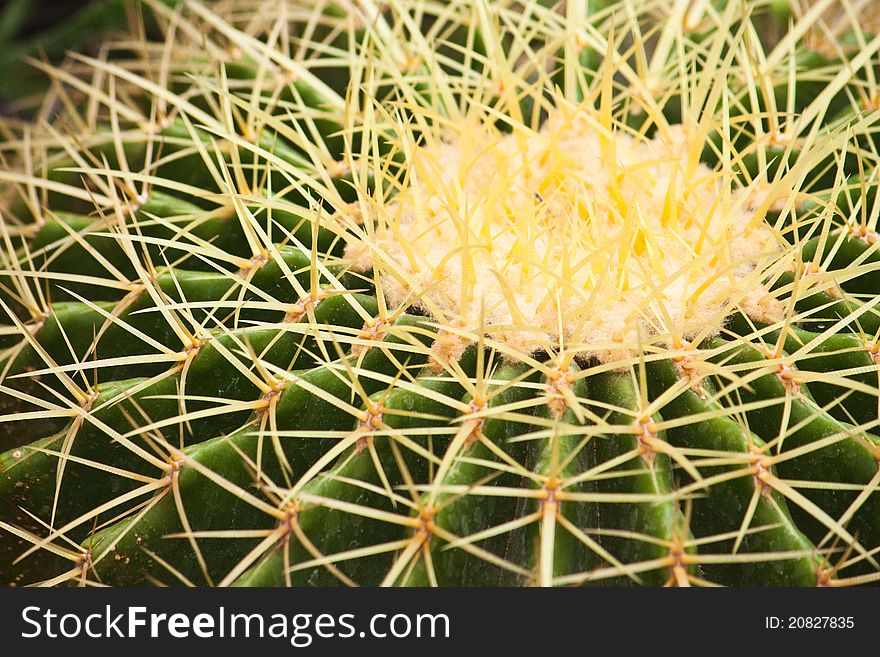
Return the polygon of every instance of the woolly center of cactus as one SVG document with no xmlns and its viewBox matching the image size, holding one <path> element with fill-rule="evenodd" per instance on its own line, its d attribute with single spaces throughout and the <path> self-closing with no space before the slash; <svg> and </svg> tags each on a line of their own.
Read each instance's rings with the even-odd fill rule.
<svg viewBox="0 0 880 657">
<path fill-rule="evenodd" d="M 699 162 L 699 153 L 681 126 L 666 128 L 649 140 L 604 127 L 588 110 L 554 109 L 539 131 L 520 128 L 507 135 L 484 123 L 464 123 L 418 149 L 412 157 L 407 186 L 379 214 L 376 236 L 379 248 L 371 250 L 369 266 L 378 267 L 385 294 L 395 304 L 416 297 L 431 314 L 473 329 L 483 324 L 494 335 L 528 353 L 550 339 L 583 344 L 583 351 L 598 353 L 660 335 L 682 337 L 717 328 L 736 307 L 759 315 L 769 296 L 761 281 L 761 267 L 779 248 L 773 232 L 752 209 L 756 194 L 734 188 L 730 179 Z"/>
</svg>

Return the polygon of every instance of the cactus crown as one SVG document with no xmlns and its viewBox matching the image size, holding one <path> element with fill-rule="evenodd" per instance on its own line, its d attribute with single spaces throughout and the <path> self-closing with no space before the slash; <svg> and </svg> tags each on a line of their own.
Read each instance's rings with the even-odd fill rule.
<svg viewBox="0 0 880 657">
<path fill-rule="evenodd" d="M 780 266 L 781 235 L 776 237 L 754 205 L 758 194 L 725 185 L 722 176 L 697 160 L 703 147 L 692 148 L 681 126 L 667 126 L 651 140 L 617 131 L 607 110 L 604 126 L 600 113 L 587 110 L 589 99 L 582 106 L 554 109 L 539 131 L 518 125 L 506 136 L 484 119 L 474 127 L 448 128 L 455 135 L 412 153 L 408 187 L 374 214 L 372 230 L 347 248 L 358 269 L 378 271 L 384 294 L 394 306 L 413 298 L 425 309 L 476 334 L 483 323 L 501 341 L 524 355 L 562 345 L 574 354 L 608 357 L 659 333 L 669 342 L 716 332 L 727 314 L 742 306 L 759 312 L 761 321 L 769 317 L 764 269 Z"/>
<path fill-rule="evenodd" d="M 876 109 L 879 39 L 857 26 L 858 3 L 842 3 L 850 20 L 830 24 L 822 18 L 837 0 L 823 0 L 787 25 L 775 46 L 763 43 L 754 21 L 769 20 L 763 3 L 627 0 L 618 4 L 397 0 L 389 3 L 185 2 L 174 5 L 145 1 L 162 39 L 147 39 L 143 24 L 93 57 L 72 54 L 69 67 L 42 65 L 54 82 L 31 123 L 4 121 L 2 223 L 0 421 L 0 573 L 9 583 L 318 584 L 858 584 L 880 579 L 878 334 Z M 833 55 L 805 48 L 805 37 L 819 32 Z"/>
</svg>

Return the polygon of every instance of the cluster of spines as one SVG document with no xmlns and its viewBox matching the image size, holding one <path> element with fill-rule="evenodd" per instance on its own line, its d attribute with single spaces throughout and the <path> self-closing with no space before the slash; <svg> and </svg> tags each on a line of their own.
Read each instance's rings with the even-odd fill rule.
<svg viewBox="0 0 880 657">
<path fill-rule="evenodd" d="M 378 190 L 359 177 L 363 160 L 337 166 L 315 124 L 329 115 L 329 87 L 311 106 L 294 74 L 303 67 L 274 50 L 281 27 L 259 42 L 197 4 L 193 15 L 256 56 L 254 81 L 269 71 L 290 77 L 288 96 L 272 111 L 254 108 L 258 83 L 233 84 L 227 67 L 197 82 L 170 122 L 170 75 L 160 84 L 107 61 L 88 60 L 97 77 L 75 89 L 108 115 L 109 133 L 82 153 L 81 139 L 27 134 L 14 146 L 26 169 L 4 175 L 17 197 L 4 214 L 4 376 L 3 533 L 0 558 L 10 582 L 294 584 L 703 583 L 856 583 L 876 579 L 877 455 L 877 317 L 872 289 L 878 258 L 870 239 L 878 205 L 861 189 L 838 203 L 846 217 L 861 216 L 864 235 L 833 229 L 833 222 L 798 217 L 792 229 L 818 232 L 802 251 L 817 268 L 779 276 L 778 295 L 792 300 L 786 322 L 765 327 L 738 316 L 721 336 L 698 345 L 651 346 L 620 363 L 576 362 L 565 348 L 540 355 L 518 354 L 480 334 L 460 361 L 433 363 L 432 341 L 447 326 L 384 304 L 373 281 L 347 273 L 337 245 L 349 236 L 330 215 L 357 232 L 344 180 L 334 192 L 334 174 L 360 185 L 361 200 Z M 119 125 L 126 85 L 140 86 L 162 106 L 161 129 L 128 141 Z M 377 56 L 401 57 L 397 33 L 378 12 L 366 38 L 332 27 L 315 52 L 344 54 L 334 39 L 392 41 Z M 36 165 L 27 151 L 37 135 L 53 145 L 54 164 Z M 355 123 L 375 121 L 376 106 L 337 131 L 351 147 Z M 157 7 L 172 32 L 190 29 L 186 17 Z M 816 195 L 817 214 L 835 213 L 834 199 Z M 431 91 L 423 80 L 409 88 L 411 98 Z M 401 5 L 397 17 L 404 25 L 412 7 Z M 85 216 L 96 200 L 104 213 Z M 875 148 L 868 132 L 859 146 Z"/>
</svg>

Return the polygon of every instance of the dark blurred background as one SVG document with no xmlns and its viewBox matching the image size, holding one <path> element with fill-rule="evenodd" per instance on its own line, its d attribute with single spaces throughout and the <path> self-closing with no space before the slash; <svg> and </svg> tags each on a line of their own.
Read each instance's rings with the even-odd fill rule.
<svg viewBox="0 0 880 657">
<path fill-rule="evenodd" d="M 89 4 L 90 0 L 0 0 L 0 33 L 5 37 L 9 36 L 4 33 L 11 28 L 18 39 L 30 37 L 51 26 L 60 23 L 86 5 Z M 20 16 L 15 15 L 20 11 Z"/>
<path fill-rule="evenodd" d="M 90 51 L 98 46 L 106 34 L 121 30 L 127 25 L 129 12 L 137 5 L 137 0 L 0 0 L 0 114 L 15 115 L 28 110 L 46 87 L 46 78 L 23 61 L 28 57 L 44 59 L 56 64 L 62 62 L 68 50 Z"/>
</svg>

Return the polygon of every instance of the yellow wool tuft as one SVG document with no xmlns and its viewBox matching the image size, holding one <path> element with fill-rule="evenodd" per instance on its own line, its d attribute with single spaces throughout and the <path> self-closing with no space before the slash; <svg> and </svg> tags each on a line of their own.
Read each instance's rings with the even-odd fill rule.
<svg viewBox="0 0 880 657">
<path fill-rule="evenodd" d="M 604 128 L 588 108 L 555 108 L 538 132 L 521 127 L 509 135 L 483 123 L 465 122 L 415 151 L 409 184 L 376 218 L 375 248 L 350 244 L 348 254 L 355 267 L 364 271 L 381 253 L 380 278 L 390 304 L 400 304 L 420 290 L 434 308 L 474 330 L 483 323 L 494 337 L 525 353 L 561 339 L 585 353 L 601 356 L 653 336 L 681 336 L 716 331 L 735 307 L 754 307 L 767 293 L 755 268 L 780 256 L 777 235 L 763 222 L 752 221 L 753 209 L 764 199 L 754 190 L 725 188 L 724 177 L 703 164 L 689 165 L 689 138 L 682 126 L 672 126 L 651 140 Z"/>
</svg>

